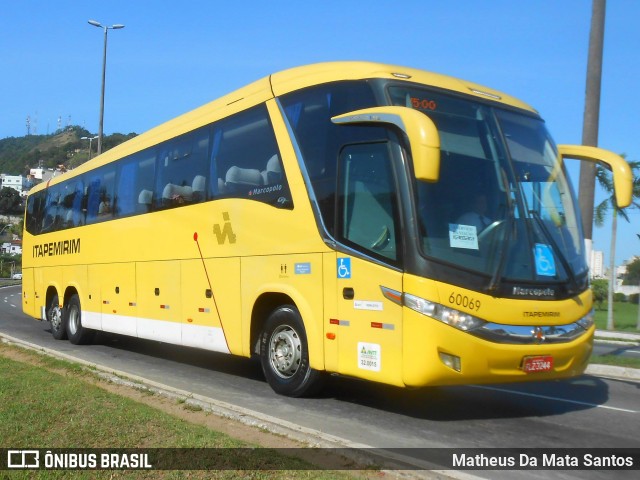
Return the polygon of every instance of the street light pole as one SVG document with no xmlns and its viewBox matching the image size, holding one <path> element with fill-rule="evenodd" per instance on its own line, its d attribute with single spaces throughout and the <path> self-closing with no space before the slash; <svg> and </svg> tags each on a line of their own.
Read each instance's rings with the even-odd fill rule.
<svg viewBox="0 0 640 480">
<path fill-rule="evenodd" d="M 601 87 L 606 0 L 593 0 L 587 64 L 585 104 L 583 122 L 582 145 L 597 146 L 598 142 Z M 578 197 L 585 240 L 586 257 L 589 262 L 592 249 L 595 186 L 596 178 L 596 165 L 592 162 L 581 162 L 579 176 L 579 192 Z"/>
<path fill-rule="evenodd" d="M 89 140 L 89 152 L 88 159 L 89 161 L 92 157 L 92 140 L 93 140 L 100 137 L 99 136 L 96 136 L 92 137 L 81 137 L 81 140 Z"/>
<path fill-rule="evenodd" d="M 97 154 L 102 154 L 103 125 L 104 111 L 105 83 L 106 75 L 106 63 L 107 47 L 108 29 L 120 29 L 125 27 L 121 24 L 115 24 L 111 26 L 105 26 L 94 20 L 89 20 L 88 23 L 92 25 L 104 29 L 103 65 L 102 68 L 102 81 L 101 92 L 100 109 L 99 128 L 98 137 Z"/>
</svg>

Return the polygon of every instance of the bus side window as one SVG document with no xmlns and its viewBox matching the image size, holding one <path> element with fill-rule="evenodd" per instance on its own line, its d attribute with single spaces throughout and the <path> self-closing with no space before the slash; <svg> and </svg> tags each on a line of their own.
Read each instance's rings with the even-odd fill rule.
<svg viewBox="0 0 640 480">
<path fill-rule="evenodd" d="M 207 200 L 206 181 L 209 169 L 208 161 L 209 139 L 209 127 L 205 127 L 162 144 L 160 149 L 159 170 L 155 189 L 156 207 L 161 208 L 176 207 L 196 203 Z"/>
<path fill-rule="evenodd" d="M 137 194 L 135 190 L 138 168 L 138 163 L 135 155 L 131 160 L 118 164 L 118 178 L 116 192 L 116 198 L 114 207 L 118 216 L 127 216 L 136 212 L 137 202 Z"/>
<path fill-rule="evenodd" d="M 264 185 L 276 185 L 282 181 L 282 167 L 278 155 L 274 154 L 268 161 L 265 168 L 261 173 L 263 177 Z"/>
<path fill-rule="evenodd" d="M 212 159 L 215 163 L 212 167 L 212 171 L 217 173 L 218 178 L 212 188 L 222 197 L 244 198 L 259 201 L 282 208 L 292 208 L 293 204 L 272 126 L 265 105 L 260 105 L 217 123 L 213 140 Z"/>
<path fill-rule="evenodd" d="M 41 230 L 44 232 L 50 232 L 58 230 L 60 227 L 58 223 L 58 211 L 60 196 L 60 189 L 59 185 L 55 185 L 46 189 L 46 204 L 45 204 L 43 220 Z"/>
<path fill-rule="evenodd" d="M 33 235 L 37 235 L 41 232 L 43 219 L 45 199 L 46 199 L 46 191 L 40 191 L 28 197 L 27 204 L 27 215 L 26 228 L 29 233 Z"/>
<path fill-rule="evenodd" d="M 377 256 L 394 261 L 399 260 L 398 239 L 400 226 L 396 191 L 388 146 L 385 142 L 345 146 L 340 155 L 339 162 L 339 220 L 338 233 L 348 243 Z"/>
<path fill-rule="evenodd" d="M 86 201 L 87 205 L 86 212 L 86 221 L 89 225 L 89 223 L 94 223 L 98 215 L 98 211 L 100 202 L 100 189 L 101 179 L 98 177 L 93 177 L 89 182 L 86 195 L 87 197 Z"/>
<path fill-rule="evenodd" d="M 138 168 L 134 193 L 135 192 L 137 203 L 135 209 L 137 214 L 151 212 L 153 204 L 153 190 L 156 167 L 156 153 L 155 149 L 150 149 L 136 155 L 137 159 L 136 163 Z"/>
<path fill-rule="evenodd" d="M 71 203 L 71 221 L 69 226 L 72 227 L 80 226 L 84 224 L 84 220 L 85 213 L 83 210 L 84 188 L 83 182 L 79 179 L 75 184 L 73 199 Z"/>
<path fill-rule="evenodd" d="M 319 85 L 290 93 L 280 97 L 288 121 L 295 133 L 295 139 L 301 150 L 303 162 L 315 196 L 325 228 L 331 235 L 335 235 L 336 173 L 336 163 L 340 147 L 348 138 L 373 139 L 371 135 L 380 137 L 380 130 L 369 127 L 348 127 L 335 125 L 330 120 L 332 116 L 377 105 L 371 86 L 363 82 L 344 81 Z M 386 138 L 384 132 L 381 138 Z"/>
<path fill-rule="evenodd" d="M 89 176 L 87 194 L 87 208 L 86 223 L 93 223 L 106 220 L 113 218 L 113 212 L 115 193 L 115 185 L 116 169 L 115 164 L 109 164 L 96 170 Z"/>
</svg>

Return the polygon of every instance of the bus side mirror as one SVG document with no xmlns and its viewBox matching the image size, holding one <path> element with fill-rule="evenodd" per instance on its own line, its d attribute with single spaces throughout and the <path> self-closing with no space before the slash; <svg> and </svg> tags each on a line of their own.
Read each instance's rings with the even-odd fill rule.
<svg viewBox="0 0 640 480">
<path fill-rule="evenodd" d="M 633 177 L 631 169 L 626 161 L 620 156 L 612 152 L 597 147 L 573 145 L 558 145 L 558 149 L 561 157 L 604 163 L 613 172 L 613 177 L 616 203 L 619 209 L 629 206 L 632 200 L 632 185 Z"/>
<path fill-rule="evenodd" d="M 432 120 L 422 113 L 407 107 L 393 106 L 385 106 L 360 110 L 333 117 L 332 122 L 338 125 L 375 123 L 392 125 L 400 129 L 408 138 L 416 179 L 434 183 L 439 179 L 440 161 L 440 138 L 436 127 Z"/>
</svg>

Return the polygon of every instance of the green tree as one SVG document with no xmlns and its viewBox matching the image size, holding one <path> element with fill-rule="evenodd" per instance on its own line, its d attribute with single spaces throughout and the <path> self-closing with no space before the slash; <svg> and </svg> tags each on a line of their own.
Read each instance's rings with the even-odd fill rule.
<svg viewBox="0 0 640 480">
<path fill-rule="evenodd" d="M 608 210 L 612 208 L 612 226 L 610 250 L 609 254 L 610 262 L 610 271 L 611 279 L 608 290 L 608 303 L 607 330 L 614 330 L 613 305 L 613 296 L 615 268 L 615 253 L 617 230 L 617 221 L 618 215 L 629 223 L 629 217 L 625 210 L 617 207 L 612 176 L 610 171 L 598 165 L 596 169 L 596 178 L 598 183 L 609 196 L 595 207 L 594 221 L 595 225 L 599 227 L 603 225 Z M 634 200 L 640 199 L 640 165 L 639 161 L 628 162 L 633 174 L 632 197 L 632 204 L 630 208 L 640 208 L 640 203 Z M 626 159 L 626 155 L 621 155 Z"/>
<path fill-rule="evenodd" d="M 34 168 L 40 165 L 46 168 L 55 168 L 61 164 L 71 167 L 75 167 L 87 160 L 89 143 L 81 138 L 94 136 L 84 128 L 77 126 L 70 126 L 52 135 L 30 135 L 23 137 L 12 137 L 0 139 L 0 172 L 15 175 L 28 173 L 30 168 Z M 135 133 L 126 134 L 115 133 L 104 137 L 103 142 L 103 152 L 135 136 Z M 96 151 L 97 142 L 93 142 L 91 150 Z"/>
<path fill-rule="evenodd" d="M 627 269 L 626 274 L 623 280 L 623 285 L 640 285 L 640 257 L 636 257 L 632 262 L 627 265 Z"/>
<path fill-rule="evenodd" d="M 20 211 L 20 206 L 22 202 L 20 195 L 15 189 L 8 187 L 3 187 L 0 191 L 0 213 L 5 214 L 15 213 Z"/>
<path fill-rule="evenodd" d="M 602 304 L 607 297 L 608 287 L 608 281 L 604 279 L 597 279 L 592 281 L 591 288 L 593 294 L 594 302 L 596 303 L 597 309 L 602 310 Z"/>
<path fill-rule="evenodd" d="M 107 150 L 112 148 L 138 135 L 135 133 L 124 134 L 118 133 L 114 133 L 104 137 L 103 140 L 102 151 L 103 153 Z M 94 142 L 94 147 L 96 146 L 97 142 Z"/>
<path fill-rule="evenodd" d="M 0 278 L 8 278 L 14 273 L 21 271 L 21 255 L 0 254 Z"/>
</svg>

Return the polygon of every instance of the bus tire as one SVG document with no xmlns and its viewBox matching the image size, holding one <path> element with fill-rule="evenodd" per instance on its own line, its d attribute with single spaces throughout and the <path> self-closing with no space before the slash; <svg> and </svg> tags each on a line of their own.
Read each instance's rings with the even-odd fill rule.
<svg viewBox="0 0 640 480">
<path fill-rule="evenodd" d="M 314 394 L 321 385 L 322 373 L 310 367 L 306 334 L 300 314 L 294 306 L 284 305 L 273 311 L 267 319 L 260 336 L 260 359 L 263 371 L 268 383 L 275 392 L 279 394 L 294 397 Z"/>
<path fill-rule="evenodd" d="M 52 298 L 46 313 L 47 319 L 50 323 L 51 331 L 53 337 L 58 340 L 67 340 L 67 332 L 65 320 L 62 309 L 59 304 L 59 298 L 57 294 Z"/>
<path fill-rule="evenodd" d="M 64 309 L 64 314 L 68 337 L 70 342 L 77 345 L 86 344 L 91 342 L 95 333 L 93 330 L 83 327 L 81 323 L 81 311 L 79 298 L 77 294 L 71 296 Z"/>
</svg>

